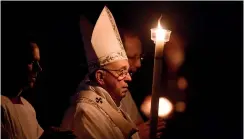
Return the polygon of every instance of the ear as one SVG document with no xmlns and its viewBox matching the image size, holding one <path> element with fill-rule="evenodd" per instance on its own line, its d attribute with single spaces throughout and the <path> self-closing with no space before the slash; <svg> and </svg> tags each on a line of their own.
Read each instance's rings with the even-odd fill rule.
<svg viewBox="0 0 244 139">
<path fill-rule="evenodd" d="M 97 70 L 95 74 L 96 80 L 98 83 L 98 84 L 103 85 L 104 85 L 104 71 L 100 70 Z"/>
</svg>

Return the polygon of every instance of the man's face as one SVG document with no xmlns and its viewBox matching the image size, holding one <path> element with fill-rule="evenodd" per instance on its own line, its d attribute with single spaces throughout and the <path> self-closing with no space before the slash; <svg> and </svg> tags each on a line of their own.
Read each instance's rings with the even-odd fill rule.
<svg viewBox="0 0 244 139">
<path fill-rule="evenodd" d="M 112 98 L 116 100 L 121 101 L 122 98 L 125 97 L 125 96 L 128 91 L 128 86 L 127 82 L 132 80 L 128 72 L 129 68 L 129 64 L 127 60 L 120 60 L 107 65 L 108 66 L 105 66 L 103 70 L 105 74 L 104 75 L 104 87 L 110 94 Z"/>
<path fill-rule="evenodd" d="M 136 72 L 141 66 L 141 53 L 142 55 L 141 40 L 140 42 L 139 37 L 128 37 L 126 36 L 124 37 L 125 41 L 125 48 L 129 63 L 130 67 L 129 71 L 133 73 Z"/>
<path fill-rule="evenodd" d="M 30 56 L 28 60 L 27 67 L 27 82 L 26 87 L 28 87 L 33 88 L 37 77 L 39 72 L 43 70 L 42 69 L 39 63 L 40 59 L 40 54 L 39 49 L 36 43 L 30 43 L 31 47 L 31 51 Z"/>
</svg>

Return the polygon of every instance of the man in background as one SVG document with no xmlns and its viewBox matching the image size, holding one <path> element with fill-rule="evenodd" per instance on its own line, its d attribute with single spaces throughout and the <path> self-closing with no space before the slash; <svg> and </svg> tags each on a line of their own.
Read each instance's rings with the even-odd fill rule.
<svg viewBox="0 0 244 139">
<path fill-rule="evenodd" d="M 142 51 L 143 53 L 141 41 L 138 34 L 135 30 L 131 30 L 123 28 L 120 28 L 120 32 L 121 36 L 125 49 L 128 59 L 130 66 L 130 70 L 129 68 L 131 75 L 132 75 L 138 71 L 141 67 L 141 63 L 143 59 L 143 56 Z M 125 97 L 124 99 L 123 97 L 121 108 L 130 115 L 131 118 L 137 126 L 137 127 L 139 130 L 140 139 L 149 138 L 150 125 L 150 121 L 144 122 L 144 121 L 139 111 L 131 94 L 130 91 L 129 91 Z M 165 127 L 165 122 L 161 119 L 159 119 L 158 124 L 158 130 L 157 137 L 160 137 L 162 134 L 162 129 L 166 128 Z M 133 92 L 131 93 L 136 93 L 140 96 L 140 92 Z"/>
<path fill-rule="evenodd" d="M 36 118 L 36 113 L 34 107 L 22 96 L 27 96 L 31 91 L 34 87 L 39 74 L 42 70 L 42 69 L 39 63 L 40 61 L 40 51 L 39 47 L 35 41 L 24 35 L 21 37 L 13 33 L 11 36 L 5 35 L 5 40 L 3 41 L 4 49 L 3 57 L 2 79 L 3 83 L 1 97 L 1 137 L 9 139 L 35 139 L 39 138 L 43 139 L 64 137 L 65 138 L 74 138 L 71 132 L 67 131 L 62 131 L 58 128 L 52 127 L 49 129 L 44 131 L 39 124 Z"/>
</svg>

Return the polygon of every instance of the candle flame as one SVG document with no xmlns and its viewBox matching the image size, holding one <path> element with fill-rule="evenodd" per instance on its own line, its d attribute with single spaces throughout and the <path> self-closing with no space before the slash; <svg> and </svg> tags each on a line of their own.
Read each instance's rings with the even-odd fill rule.
<svg viewBox="0 0 244 139">
<path fill-rule="evenodd" d="M 158 27 L 156 31 L 156 40 L 160 41 L 164 41 L 165 40 L 166 32 L 162 27 L 160 23 L 160 21 L 162 17 L 162 15 L 161 15 L 158 21 Z"/>
<path fill-rule="evenodd" d="M 151 29 L 151 40 L 153 40 L 155 44 L 156 42 L 160 44 L 161 44 L 169 41 L 170 37 L 171 31 L 165 29 L 161 26 L 160 21 L 162 17 L 162 14 L 158 20 L 158 27 Z"/>
<path fill-rule="evenodd" d="M 158 29 L 162 29 L 160 22 L 162 17 L 162 15 L 161 15 L 158 21 Z"/>
</svg>

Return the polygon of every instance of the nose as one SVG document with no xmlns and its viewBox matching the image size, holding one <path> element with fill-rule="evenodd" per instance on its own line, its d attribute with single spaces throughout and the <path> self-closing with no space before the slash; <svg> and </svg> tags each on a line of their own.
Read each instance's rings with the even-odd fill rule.
<svg viewBox="0 0 244 139">
<path fill-rule="evenodd" d="M 131 81 L 132 79 L 129 73 L 126 75 L 125 81 L 126 80 L 127 81 Z"/>
<path fill-rule="evenodd" d="M 38 61 L 36 65 L 36 67 L 35 65 L 37 72 L 41 72 L 42 70 L 42 68 L 40 64 L 39 63 Z"/>
<path fill-rule="evenodd" d="M 141 67 L 141 60 L 139 59 L 137 59 L 135 65 L 135 66 L 137 69 Z"/>
</svg>

